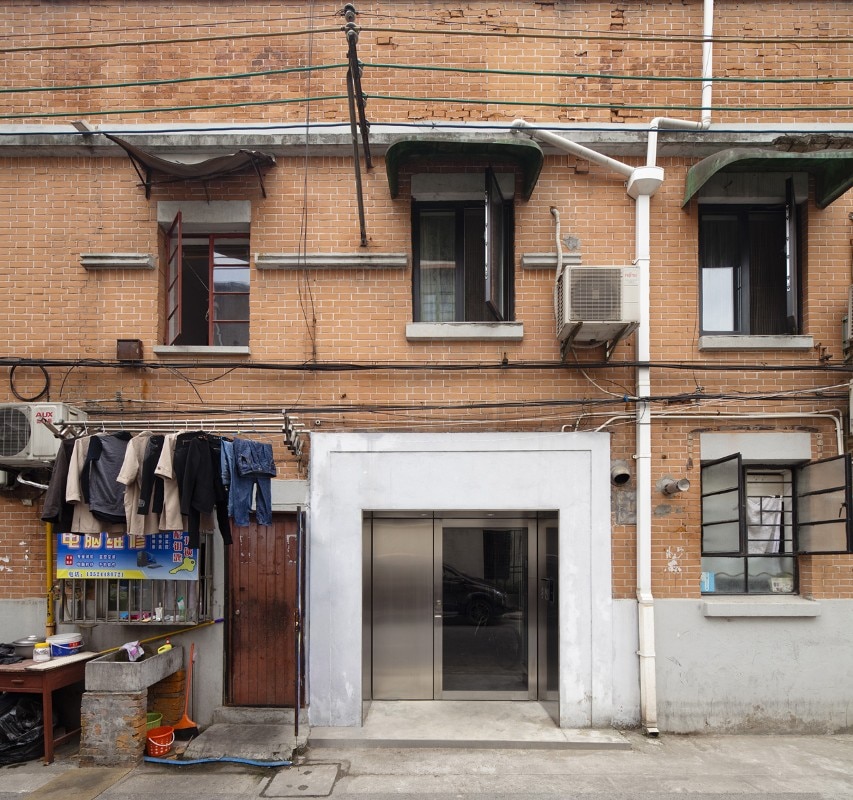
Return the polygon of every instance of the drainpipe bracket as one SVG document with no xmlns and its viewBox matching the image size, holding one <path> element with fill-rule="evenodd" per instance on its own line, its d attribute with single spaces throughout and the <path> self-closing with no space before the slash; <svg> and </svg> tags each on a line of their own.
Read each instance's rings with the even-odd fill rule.
<svg viewBox="0 0 853 800">
<path fill-rule="evenodd" d="M 626 189 L 629 196 L 636 200 L 640 195 L 653 196 L 659 188 L 664 179 L 664 170 L 659 167 L 653 167 L 645 166 L 634 169 L 627 183 Z"/>
</svg>

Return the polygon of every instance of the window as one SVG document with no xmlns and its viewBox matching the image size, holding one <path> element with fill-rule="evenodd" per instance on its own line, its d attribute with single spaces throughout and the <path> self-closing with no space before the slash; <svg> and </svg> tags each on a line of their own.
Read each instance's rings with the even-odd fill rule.
<svg viewBox="0 0 853 800">
<path fill-rule="evenodd" d="M 797 554 L 851 553 L 851 533 L 848 512 L 850 496 L 850 456 L 841 456 L 797 466 L 778 466 L 744 465 L 740 454 L 734 454 L 702 465 L 702 593 L 735 594 L 791 594 L 797 590 Z"/>
<path fill-rule="evenodd" d="M 244 234 L 232 233 L 186 234 L 183 229 L 182 216 L 179 212 L 167 233 L 166 345 L 203 346 L 249 346 L 249 238 Z"/>
<path fill-rule="evenodd" d="M 491 322 L 512 320 L 513 311 L 512 237 L 513 221 L 513 208 L 511 200 L 492 171 L 487 169 L 483 191 L 478 199 L 439 200 L 413 203 L 414 297 L 414 318 L 416 322 Z"/>
<path fill-rule="evenodd" d="M 699 205 L 699 255 L 701 275 L 702 330 L 707 333 L 755 335 L 793 335 L 799 333 L 799 275 L 798 262 L 799 220 L 791 180 L 787 184 L 787 200 L 776 204 L 747 204 Z"/>
</svg>

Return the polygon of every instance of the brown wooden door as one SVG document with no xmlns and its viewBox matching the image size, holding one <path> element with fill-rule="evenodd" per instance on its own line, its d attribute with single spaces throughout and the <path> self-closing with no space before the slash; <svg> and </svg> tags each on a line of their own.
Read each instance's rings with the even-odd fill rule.
<svg viewBox="0 0 853 800">
<path fill-rule="evenodd" d="M 295 514 L 274 514 L 272 526 L 264 526 L 253 523 L 246 527 L 232 527 L 233 545 L 225 548 L 228 565 L 228 654 L 227 703 L 241 706 L 294 707 L 296 694 L 296 626 L 298 559 L 297 519 Z"/>
</svg>

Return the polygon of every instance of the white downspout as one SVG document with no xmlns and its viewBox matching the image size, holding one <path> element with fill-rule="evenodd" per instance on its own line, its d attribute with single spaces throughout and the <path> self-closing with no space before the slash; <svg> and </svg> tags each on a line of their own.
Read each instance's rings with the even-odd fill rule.
<svg viewBox="0 0 853 800">
<path fill-rule="evenodd" d="M 657 720 L 655 620 L 651 575 L 652 553 L 652 535 L 651 415 L 648 403 L 643 400 L 651 395 L 650 369 L 641 366 L 638 370 L 636 447 L 637 499 L 637 586 L 641 722 L 646 733 L 654 736 L 658 735 Z M 697 122 L 661 117 L 653 119 L 650 124 L 647 146 L 646 170 L 654 169 L 656 163 L 659 129 L 707 130 L 711 124 L 714 0 L 704 0 L 703 13 L 702 82 L 702 107 L 701 120 Z M 650 361 L 649 334 L 649 242 L 647 237 L 651 226 L 648 220 L 641 222 L 640 217 L 648 214 L 648 197 L 639 196 L 637 200 L 636 250 L 641 279 L 641 321 L 638 331 L 638 362 Z"/>
<path fill-rule="evenodd" d="M 651 592 L 651 442 L 649 398 L 651 391 L 649 366 L 640 366 L 637 375 L 636 449 L 637 499 L 637 592 L 638 606 L 641 719 L 645 732 L 657 736 L 657 729 L 653 600 Z M 640 315 L 637 338 L 637 361 L 648 364 L 650 357 L 649 311 L 650 307 L 650 199 L 663 182 L 664 170 L 653 165 L 632 167 L 550 132 L 535 129 L 523 120 L 515 120 L 512 125 L 514 132 L 526 131 L 534 138 L 552 145 L 561 150 L 608 167 L 628 178 L 626 190 L 635 201 L 635 261 L 640 277 Z"/>
<path fill-rule="evenodd" d="M 647 364 L 650 360 L 650 201 L 664 179 L 663 170 L 656 166 L 658 131 L 662 129 L 707 130 L 711 124 L 714 0 L 704 0 L 703 14 L 702 83 L 702 113 L 700 122 L 659 117 L 650 122 L 645 166 L 635 168 L 551 132 L 538 129 L 521 119 L 514 121 L 511 127 L 514 133 L 526 132 L 535 139 L 552 145 L 561 150 L 607 167 L 628 178 L 627 193 L 635 199 L 635 262 L 640 275 L 640 318 L 637 333 L 637 361 Z M 648 735 L 658 735 L 657 719 L 655 625 L 651 572 L 652 557 L 651 538 L 652 523 L 651 428 L 651 414 L 648 399 L 651 395 L 650 367 L 640 366 L 637 375 L 636 445 L 637 521 L 637 585 L 641 724 Z"/>
</svg>

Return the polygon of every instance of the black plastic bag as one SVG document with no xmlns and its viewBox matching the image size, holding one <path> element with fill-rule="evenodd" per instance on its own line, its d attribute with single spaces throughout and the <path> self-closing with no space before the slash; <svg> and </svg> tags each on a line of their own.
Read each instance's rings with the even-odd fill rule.
<svg viewBox="0 0 853 800">
<path fill-rule="evenodd" d="M 0 765 L 29 761 L 42 755 L 44 751 L 43 735 L 44 731 L 42 708 L 40 695 L 9 693 L 1 693 L 0 698 Z"/>
</svg>

